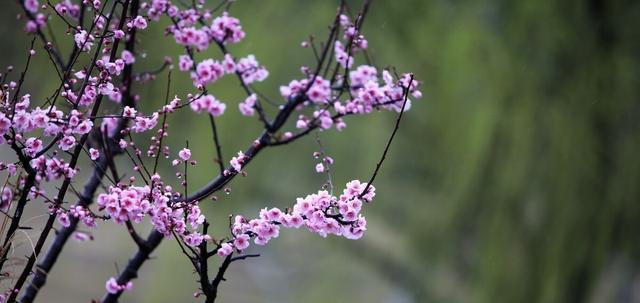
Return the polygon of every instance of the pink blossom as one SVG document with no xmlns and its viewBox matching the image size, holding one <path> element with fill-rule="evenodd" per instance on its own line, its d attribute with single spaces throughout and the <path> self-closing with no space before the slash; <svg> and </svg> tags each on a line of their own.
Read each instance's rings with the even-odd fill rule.
<svg viewBox="0 0 640 303">
<path fill-rule="evenodd" d="M 259 65 L 258 61 L 256 60 L 254 55 L 250 55 L 244 58 L 241 58 L 235 66 L 235 70 L 240 73 L 244 82 L 248 84 L 255 82 L 260 82 L 266 79 L 269 73 L 264 66 Z"/>
<path fill-rule="evenodd" d="M 115 30 L 114 33 L 114 38 L 119 39 L 121 39 L 125 37 L 125 35 L 124 31 L 120 30 Z"/>
<path fill-rule="evenodd" d="M 135 57 L 131 52 L 127 50 L 123 50 L 121 54 L 121 59 L 127 64 L 131 64 L 135 63 Z"/>
<path fill-rule="evenodd" d="M 218 249 L 217 251 L 217 255 L 221 257 L 225 257 L 229 255 L 233 252 L 233 248 L 232 244 L 226 243 L 222 243 Z"/>
<path fill-rule="evenodd" d="M 97 149 L 91 148 L 89 150 L 90 159 L 94 161 L 98 159 L 100 155 L 100 153 Z"/>
<path fill-rule="evenodd" d="M 93 122 L 92 122 L 89 120 L 83 120 L 83 121 L 78 124 L 78 125 L 74 127 L 73 132 L 77 134 L 86 134 L 90 132 L 93 127 Z"/>
<path fill-rule="evenodd" d="M 224 112 L 226 108 L 226 105 L 218 100 L 212 95 L 205 95 L 197 99 L 190 103 L 191 109 L 196 112 L 208 111 L 208 112 L 215 117 L 221 116 Z"/>
<path fill-rule="evenodd" d="M 242 115 L 247 116 L 253 116 L 254 114 L 254 107 L 256 103 L 257 99 L 257 95 L 255 94 L 251 94 L 251 95 L 247 97 L 244 101 L 244 102 L 239 103 L 239 109 Z"/>
<path fill-rule="evenodd" d="M 69 227 L 71 223 L 69 219 L 69 217 L 67 213 L 63 212 L 62 213 L 58 215 L 57 219 L 60 224 L 65 227 Z"/>
<path fill-rule="evenodd" d="M 236 71 L 236 64 L 232 55 L 228 53 L 224 55 L 223 65 L 224 71 L 229 74 L 237 72 Z"/>
<path fill-rule="evenodd" d="M 103 120 L 103 121 L 100 128 L 102 132 L 105 132 L 109 137 L 113 137 L 115 134 L 116 128 L 118 123 L 118 119 L 109 117 L 104 119 Z"/>
<path fill-rule="evenodd" d="M 180 150 L 178 154 L 180 158 L 184 161 L 186 161 L 190 159 L 191 155 L 191 151 L 189 150 L 190 149 L 184 148 Z"/>
<path fill-rule="evenodd" d="M 157 112 L 150 117 L 143 117 L 139 116 L 135 118 L 135 124 L 133 128 L 134 132 L 139 133 L 152 129 L 157 125 L 157 121 L 159 116 Z"/>
<path fill-rule="evenodd" d="M 9 209 L 13 198 L 13 193 L 11 188 L 7 186 L 3 187 L 2 192 L 0 198 L 0 210 L 6 213 Z"/>
<path fill-rule="evenodd" d="M 34 157 L 37 153 L 41 151 L 43 147 L 43 144 L 41 140 L 36 138 L 31 137 L 25 141 L 25 148 L 24 150 L 26 155 L 30 157 Z"/>
<path fill-rule="evenodd" d="M 307 122 L 303 119 L 298 119 L 300 120 L 297 120 L 296 124 L 296 128 L 301 129 L 307 128 L 308 126 Z"/>
<path fill-rule="evenodd" d="M 120 290 L 120 288 L 115 278 L 114 277 L 110 277 L 112 278 L 108 279 L 105 286 L 108 293 L 115 294 L 119 292 Z"/>
<path fill-rule="evenodd" d="M 24 0 L 24 6 L 26 9 L 27 10 L 32 13 L 36 13 L 37 12 L 39 8 L 39 4 L 38 0 Z"/>
<path fill-rule="evenodd" d="M 72 0 L 63 0 L 65 1 L 61 1 L 54 6 L 55 10 L 59 13 L 63 15 L 66 15 L 71 17 L 76 18 L 79 16 L 80 10 L 80 6 L 77 4 L 70 1 Z"/>
<path fill-rule="evenodd" d="M 75 137 L 71 135 L 66 135 L 68 136 L 64 136 L 58 143 L 58 146 L 61 150 L 66 151 L 67 151 L 75 146 L 76 142 L 76 141 Z"/>
<path fill-rule="evenodd" d="M 317 173 L 321 173 L 325 171 L 325 168 L 323 164 L 322 163 L 318 163 L 315 167 L 315 169 Z"/>
<path fill-rule="evenodd" d="M 184 27 L 174 31 L 173 34 L 175 41 L 179 44 L 187 46 L 194 46 L 201 51 L 207 48 L 209 44 L 209 38 L 206 31 L 200 30 L 193 27 Z"/>
<path fill-rule="evenodd" d="M 369 81 L 377 81 L 377 72 L 376 68 L 371 66 L 365 65 L 361 65 L 354 70 L 349 72 L 350 81 L 352 86 L 362 86 Z"/>
<path fill-rule="evenodd" d="M 145 29 L 147 26 L 147 22 L 145 18 L 141 16 L 136 16 L 132 22 L 133 27 L 134 27 L 141 30 Z"/>
<path fill-rule="evenodd" d="M 241 234 L 234 239 L 233 246 L 237 247 L 235 248 L 241 251 L 246 249 L 249 245 L 249 236 L 245 234 Z"/>
<path fill-rule="evenodd" d="M 222 65 L 218 61 L 211 59 L 206 59 L 199 63 L 196 67 L 196 71 L 192 73 L 192 79 L 196 85 L 205 85 L 214 82 L 218 79 L 224 75 L 224 69 Z"/>
<path fill-rule="evenodd" d="M 192 59 L 187 55 L 180 55 L 179 58 L 179 69 L 182 71 L 186 71 L 190 70 L 193 66 L 194 63 Z"/>
<path fill-rule="evenodd" d="M 203 236 L 199 233 L 198 232 L 194 232 L 184 237 L 184 240 L 186 244 L 192 247 L 196 247 L 200 245 L 201 244 L 203 240 Z"/>
<path fill-rule="evenodd" d="M 74 39 L 77 46 L 79 48 L 83 51 L 89 51 L 91 48 L 93 44 L 94 37 L 86 32 L 85 30 L 80 31 L 74 35 Z"/>
<path fill-rule="evenodd" d="M 230 17 L 227 12 L 224 12 L 223 15 L 214 19 L 211 26 L 211 33 L 214 39 L 222 43 L 237 43 L 242 40 L 245 36 L 245 34 L 242 30 L 239 19 L 232 17 Z"/>
<path fill-rule="evenodd" d="M 127 106 L 125 106 L 123 110 L 123 117 L 130 118 L 135 118 L 137 113 L 137 110 L 131 107 Z"/>
<path fill-rule="evenodd" d="M 313 83 L 307 92 L 307 95 L 310 100 L 315 103 L 326 103 L 329 101 L 331 93 L 331 89 L 329 81 L 324 79 L 320 76 L 316 76 Z M 284 98 L 288 98 L 302 92 L 307 87 L 309 82 L 312 79 L 304 79 L 302 80 L 294 80 L 289 83 L 288 86 L 281 86 L 280 89 L 281 94 Z"/>
<path fill-rule="evenodd" d="M 242 166 L 246 160 L 247 158 L 242 151 L 239 151 L 237 155 L 230 160 L 231 167 L 232 166 L 236 172 L 240 172 L 242 170 Z"/>
<path fill-rule="evenodd" d="M 73 233 L 73 238 L 78 241 L 81 242 L 85 242 L 93 239 L 94 238 L 90 235 L 84 232 L 79 232 L 77 231 Z"/>
<path fill-rule="evenodd" d="M 354 58 L 345 50 L 344 46 L 340 41 L 336 41 L 334 45 L 334 51 L 336 62 L 337 62 L 344 68 L 351 68 Z"/>
<path fill-rule="evenodd" d="M 0 113 L 0 137 L 7 133 L 9 130 L 11 126 L 11 120 L 10 120 L 6 117 L 4 113 Z"/>
<path fill-rule="evenodd" d="M 108 293 L 115 294 L 125 290 L 129 290 L 133 288 L 133 285 L 131 281 L 128 281 L 127 283 L 123 285 L 119 285 L 115 277 L 111 277 L 111 278 L 107 280 L 105 287 Z"/>
<path fill-rule="evenodd" d="M 280 222 L 282 215 L 282 213 L 280 209 L 276 208 L 272 208 L 266 212 L 266 219 L 270 221 Z"/>
</svg>

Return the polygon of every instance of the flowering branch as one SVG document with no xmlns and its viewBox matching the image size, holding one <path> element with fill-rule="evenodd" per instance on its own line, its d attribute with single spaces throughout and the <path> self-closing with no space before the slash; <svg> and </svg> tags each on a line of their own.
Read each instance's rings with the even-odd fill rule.
<svg viewBox="0 0 640 303">
<path fill-rule="evenodd" d="M 20 4 L 27 21 L 25 31 L 34 35 L 25 67 L 17 82 L 12 81 L 8 73 L 0 75 L 0 146 L 9 148 L 17 158 L 16 162 L 0 164 L 0 171 L 7 173 L 7 180 L 0 193 L 0 212 L 11 220 L 0 253 L 0 271 L 6 261 L 17 232 L 21 227 L 22 214 L 29 201 L 42 201 L 48 208 L 48 216 L 32 250 L 12 287 L 0 295 L 0 303 L 9 302 L 33 302 L 69 238 L 92 240 L 90 234 L 78 230 L 80 224 L 95 229 L 97 220 L 111 221 L 124 227 L 137 249 L 119 275 L 106 280 L 103 302 L 117 302 L 123 291 L 131 289 L 141 267 L 165 238 L 175 237 L 180 252 L 187 257 L 199 277 L 200 291 L 206 302 L 215 302 L 220 285 L 231 263 L 260 255 L 245 253 L 251 242 L 262 246 L 277 237 L 281 228 L 305 228 L 324 237 L 333 235 L 356 240 L 366 231 L 366 221 L 361 211 L 364 204 L 372 202 L 375 192 L 373 183 L 395 137 L 404 111 L 410 108 L 409 94 L 416 98 L 422 96 L 412 74 L 393 75 L 385 69 L 379 76 L 376 66 L 363 65 L 353 68 L 358 53 L 371 62 L 366 52 L 369 44 L 362 33 L 362 25 L 371 4 L 366 0 L 352 23 L 345 0 L 341 0 L 326 40 L 317 47 L 313 37 L 301 44 L 303 48 L 311 47 L 315 68 L 301 67 L 303 77 L 279 88 L 285 104 L 274 103 L 254 88 L 253 83 L 263 81 L 270 73 L 254 56 L 234 57 L 227 47 L 246 38 L 240 22 L 229 14 L 233 1 L 224 0 L 211 10 L 206 9 L 202 0 L 176 6 L 169 0 L 140 1 L 132 0 L 62 0 L 41 5 L 38 0 L 21 0 Z M 375 110 L 399 111 L 395 126 L 369 182 L 350 181 L 340 195 L 334 195 L 331 173 L 333 161 L 316 135 L 320 151 L 313 154 L 322 161 L 315 166 L 318 173 L 326 172 L 330 192 L 322 190 L 297 199 L 292 208 L 264 208 L 254 220 L 231 215 L 230 236 L 215 239 L 200 208 L 201 202 L 222 190 L 229 194 L 228 184 L 238 175 L 247 176 L 246 166 L 266 147 L 283 146 L 315 131 L 344 128 L 346 116 L 371 114 Z M 205 112 L 209 120 L 219 174 L 206 185 L 190 193 L 190 167 L 197 164 L 187 143 L 170 162 L 175 172 L 175 180 L 161 174 L 163 160 L 174 154 L 164 138 L 169 135 L 172 113 L 188 108 L 195 113 Z M 240 115 L 251 116 L 257 114 L 263 129 L 247 148 L 231 158 L 225 167 L 217 122 L 227 109 L 227 105 L 213 96 L 207 87 L 226 75 L 236 77 L 247 98 L 237 104 Z M 176 68 L 191 77 L 196 92 L 170 99 L 173 58 L 165 57 L 157 70 L 133 73 L 135 62 L 144 58 L 135 53 L 136 33 L 164 17 L 171 21 L 164 33 L 184 48 Z M 31 95 L 21 93 L 37 38 L 43 43 L 61 84 L 39 106 L 31 105 Z M 164 105 L 146 114 L 138 104 L 139 98 L 132 90 L 134 81 L 141 85 L 152 80 L 169 68 Z M 54 16 L 67 25 L 67 33 L 72 34 L 73 48 L 66 63 L 48 22 Z M 80 193 L 75 176 L 83 164 L 94 169 Z M 35 264 L 56 221 L 62 226 L 48 249 Z M 148 219 L 154 228 L 147 237 L 140 236 L 135 227 Z M 220 50 L 222 59 L 200 58 L 211 44 Z M 215 276 L 209 270 L 209 260 L 217 256 L 222 260 Z M 279 107 L 273 118 L 266 115 L 262 101 Z M 131 169 L 119 167 L 113 158 L 120 155 L 131 164 Z M 78 197 L 74 205 L 67 205 L 64 199 L 69 191 Z M 47 183 L 58 189 L 52 196 L 45 191 Z M 81 67 L 76 66 L 85 53 L 88 63 Z M 105 97 L 118 105 L 102 107 Z M 51 44 L 43 31 L 45 25 L 50 30 Z M 295 133 L 287 130 L 289 124 L 295 124 Z M 171 187 L 173 181 L 180 183 L 177 188 Z M 118 51 L 123 41 L 125 50 Z"/>
</svg>

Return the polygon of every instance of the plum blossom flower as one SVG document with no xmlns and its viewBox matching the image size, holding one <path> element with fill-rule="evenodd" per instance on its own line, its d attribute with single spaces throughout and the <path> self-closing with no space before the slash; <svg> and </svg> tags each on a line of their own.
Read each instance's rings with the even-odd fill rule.
<svg viewBox="0 0 640 303">
<path fill-rule="evenodd" d="M 64 136 L 58 143 L 58 146 L 61 150 L 66 151 L 67 151 L 75 146 L 76 142 L 76 141 L 75 137 L 71 135 L 66 135 L 68 136 Z"/>
<path fill-rule="evenodd" d="M 221 102 L 212 95 L 205 95 L 191 102 L 190 105 L 191 109 L 196 112 L 208 111 L 212 116 L 216 117 L 220 116 L 225 113 L 226 105 Z"/>
<path fill-rule="evenodd" d="M 132 26 L 138 29 L 142 30 L 146 28 L 147 26 L 147 22 L 145 18 L 141 16 L 136 16 L 132 22 Z"/>
<path fill-rule="evenodd" d="M 74 40 L 76 44 L 76 46 L 82 50 L 83 51 L 87 52 L 92 48 L 93 44 L 94 37 L 86 31 L 82 30 L 80 31 L 74 35 Z"/>
<path fill-rule="evenodd" d="M 135 124 L 133 128 L 133 132 L 139 133 L 152 129 L 157 125 L 157 121 L 159 116 L 157 112 L 154 112 L 151 117 L 143 117 L 139 116 L 135 118 Z"/>
<path fill-rule="evenodd" d="M 94 161 L 98 159 L 100 155 L 100 153 L 97 149 L 91 148 L 89 150 L 90 159 Z"/>
<path fill-rule="evenodd" d="M 63 0 L 65 1 L 61 1 L 54 6 L 54 8 L 59 14 L 63 15 L 67 15 L 71 17 L 76 18 L 79 16 L 80 10 L 80 6 L 76 3 L 74 3 L 69 0 Z"/>
<path fill-rule="evenodd" d="M 192 59 L 187 55 L 180 55 L 179 58 L 179 62 L 178 66 L 180 71 L 186 71 L 190 70 L 193 66 L 194 63 Z"/>
<path fill-rule="evenodd" d="M 228 256 L 233 252 L 233 248 L 232 244 L 226 243 L 222 243 L 218 249 L 217 251 L 217 255 L 221 257 L 225 257 Z"/>
<path fill-rule="evenodd" d="M 115 294 L 119 292 L 120 290 L 119 286 L 117 283 L 116 279 L 114 277 L 110 277 L 112 278 L 108 279 L 105 286 L 108 293 Z"/>
<path fill-rule="evenodd" d="M 135 118 L 137 113 L 137 110 L 131 107 L 127 106 L 125 106 L 123 110 L 123 117 L 130 118 Z"/>
<path fill-rule="evenodd" d="M 26 155 L 30 157 L 34 157 L 37 153 L 41 151 L 43 147 L 43 144 L 41 140 L 36 138 L 31 137 L 25 141 L 25 148 L 24 150 Z"/>
<path fill-rule="evenodd" d="M 194 46 L 200 51 L 204 50 L 208 47 L 209 43 L 209 37 L 206 31 L 197 29 L 193 27 L 184 27 L 180 29 L 176 29 L 173 33 L 174 38 L 177 43 L 182 45 L 189 46 Z"/>
<path fill-rule="evenodd" d="M 6 186 L 2 188 L 2 192 L 0 196 L 0 210 L 4 212 L 8 211 L 11 204 L 11 202 L 13 198 L 13 192 L 10 187 Z"/>
<path fill-rule="evenodd" d="M 249 236 L 245 234 L 241 234 L 234 239 L 233 244 L 235 247 L 237 249 L 241 251 L 246 249 L 249 245 L 249 241 L 250 237 Z"/>
<path fill-rule="evenodd" d="M 39 4 L 38 0 L 24 0 L 24 6 L 28 12 L 35 13 L 37 12 L 39 8 Z"/>
<path fill-rule="evenodd" d="M 345 49 L 344 45 L 339 41 L 336 41 L 334 47 L 334 51 L 336 62 L 337 62 L 344 68 L 349 68 L 353 65 L 354 59 Z"/>
<path fill-rule="evenodd" d="M 222 16 L 217 17 L 214 19 L 210 28 L 211 30 L 211 34 L 215 40 L 221 43 L 237 43 L 241 41 L 245 36 L 245 34 L 242 30 L 239 19 L 229 16 L 227 12 L 224 12 Z"/>
<path fill-rule="evenodd" d="M 71 224 L 68 214 L 64 212 L 61 212 L 57 217 L 57 219 L 60 224 L 65 227 L 69 227 Z"/>
<path fill-rule="evenodd" d="M 125 290 L 129 290 L 133 288 L 133 285 L 131 281 L 128 281 L 127 283 L 123 285 L 119 285 L 115 277 L 110 277 L 106 282 L 105 287 L 108 293 L 112 294 L 116 294 L 120 292 Z"/>
<path fill-rule="evenodd" d="M 315 103 L 322 104 L 328 102 L 331 94 L 330 81 L 324 79 L 320 76 L 316 76 L 312 84 L 307 91 L 307 95 L 310 100 Z M 280 86 L 280 92 L 283 97 L 287 99 L 299 93 L 302 93 L 307 86 L 313 77 L 311 79 L 295 80 L 291 81 L 287 86 Z"/>
<path fill-rule="evenodd" d="M 189 150 L 190 149 L 184 148 L 180 150 L 178 154 L 180 158 L 184 161 L 186 161 L 190 159 L 191 155 L 191 151 Z"/>
<path fill-rule="evenodd" d="M 195 85 L 205 85 L 214 82 L 218 79 L 224 75 L 224 69 L 222 65 L 218 61 L 211 59 L 206 59 L 199 63 L 196 67 L 196 71 L 191 73 L 192 79 Z"/>
<path fill-rule="evenodd" d="M 247 156 L 241 151 L 239 151 L 237 155 L 230 160 L 230 163 L 233 168 L 236 172 L 240 172 L 242 170 L 242 166 L 246 160 L 247 158 Z"/>
<path fill-rule="evenodd" d="M 129 65 L 135 63 L 135 57 L 131 52 L 127 50 L 123 50 L 121 54 L 121 58 L 124 62 L 125 63 Z"/>
<path fill-rule="evenodd" d="M 228 53 L 226 54 L 225 54 L 223 62 L 222 62 L 224 70 L 226 73 L 231 74 L 236 72 L 236 64 L 232 55 Z"/>
<path fill-rule="evenodd" d="M 202 242 L 204 238 L 200 233 L 196 232 L 194 232 L 184 237 L 185 243 L 190 246 L 192 247 L 196 247 L 200 245 Z"/>
<path fill-rule="evenodd" d="M 93 237 L 90 235 L 84 232 L 79 232 L 77 231 L 73 233 L 73 238 L 78 241 L 81 242 L 85 242 L 91 240 L 93 240 Z"/>
<path fill-rule="evenodd" d="M 257 99 L 257 95 L 255 94 L 251 94 L 251 95 L 247 97 L 244 101 L 244 102 L 239 103 L 239 109 L 242 115 L 247 116 L 253 116 L 254 114 L 254 107 L 256 103 Z"/>
<path fill-rule="evenodd" d="M 254 55 L 250 55 L 244 58 L 241 58 L 235 66 L 235 70 L 241 74 L 243 80 L 245 84 L 250 84 L 254 82 L 259 82 L 263 81 L 267 78 L 269 73 L 265 67 L 260 65 L 259 64 Z"/>
</svg>

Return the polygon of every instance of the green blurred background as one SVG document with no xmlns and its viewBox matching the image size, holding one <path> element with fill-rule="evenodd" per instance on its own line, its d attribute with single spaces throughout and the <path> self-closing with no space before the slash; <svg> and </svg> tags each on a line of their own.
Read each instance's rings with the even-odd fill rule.
<svg viewBox="0 0 640 303">
<path fill-rule="evenodd" d="M 415 102 L 405 118 L 376 183 L 377 199 L 364 209 L 370 228 L 363 240 L 323 239 L 302 230 L 285 231 L 266 247 L 253 248 L 263 257 L 234 264 L 221 288 L 220 302 L 640 302 L 640 243 L 635 236 L 640 225 L 640 74 L 640 1 L 585 1 L 425 0 L 379 1 L 374 1 L 364 29 L 377 66 L 394 66 L 401 72 L 412 71 L 423 84 L 424 99 Z M 337 1 L 285 0 L 271 1 L 241 0 L 232 6 L 232 14 L 241 19 L 248 38 L 230 49 L 237 57 L 252 53 L 271 71 L 268 80 L 255 86 L 273 99 L 279 100 L 278 86 L 300 76 L 299 67 L 314 62 L 311 52 L 298 46 L 310 33 L 323 40 Z M 203 206 L 218 236 L 226 236 L 227 215 L 233 212 L 253 217 L 264 206 L 289 207 L 297 197 L 317 190 L 325 179 L 314 172 L 313 151 L 319 150 L 312 135 L 290 146 L 267 150 L 247 168 L 248 176 L 234 180 L 231 193 Z M 103 294 L 104 281 L 124 265 L 134 246 L 124 229 L 108 223 L 96 230 L 94 243 L 70 243 L 40 297 L 41 302 L 86 302 Z M 368 179 L 391 131 L 395 114 L 383 112 L 366 117 L 350 117 L 346 130 L 319 133 L 326 151 L 336 159 L 333 178 L 338 188 L 351 179 Z M 197 287 L 189 262 L 178 251 L 176 241 L 165 241 L 156 258 L 146 264 L 132 291 L 125 294 L 123 302 L 190 302 Z M 212 160 L 212 143 L 208 119 L 185 111 L 171 119 L 172 145 L 181 147 L 187 139 L 201 165 L 190 171 L 191 189 L 204 184 L 218 172 Z M 257 120 L 240 116 L 236 108 L 243 94 L 233 77 L 212 85 L 211 92 L 226 103 L 228 112 L 218 122 L 226 161 L 260 133 Z M 2 10 L 2 66 L 13 62 L 20 71 L 29 40 L 19 33 L 23 22 L 14 20 L 19 8 L 13 3 Z M 149 53 L 139 69 L 158 67 L 166 53 L 176 59 L 180 50 L 156 25 L 141 35 L 141 48 Z M 27 84 L 33 100 L 41 99 L 57 85 L 43 50 Z M 154 83 L 137 86 L 143 110 L 152 110 L 164 102 L 166 72 Z M 171 93 L 183 94 L 192 88 L 188 77 L 175 71 Z M 211 48 L 197 58 L 221 57 L 219 50 Z M 68 45 L 71 37 L 58 34 L 59 43 Z M 170 166 L 162 167 L 170 175 Z"/>
</svg>

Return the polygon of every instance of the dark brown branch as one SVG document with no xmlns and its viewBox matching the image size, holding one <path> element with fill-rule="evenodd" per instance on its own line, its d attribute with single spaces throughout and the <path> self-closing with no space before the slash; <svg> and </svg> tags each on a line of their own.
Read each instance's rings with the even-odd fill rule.
<svg viewBox="0 0 640 303">
<path fill-rule="evenodd" d="M 117 284 L 124 285 L 129 281 L 137 277 L 138 271 L 145 261 L 149 259 L 150 255 L 153 251 L 161 242 L 165 235 L 155 231 L 153 231 L 145 241 L 147 249 L 139 249 L 132 257 L 129 261 L 123 272 L 121 272 L 117 279 Z M 103 297 L 102 302 L 107 303 L 109 302 L 113 303 L 117 302 L 121 292 L 114 294 L 108 293 Z"/>
<path fill-rule="evenodd" d="M 362 193 L 357 198 L 362 198 L 368 191 L 375 179 L 378 173 L 381 166 L 385 159 L 392 142 L 398 130 L 405 108 L 407 102 L 410 89 L 413 82 L 414 77 L 415 76 L 411 75 L 408 85 L 405 89 L 404 96 L 404 100 L 402 106 L 395 123 L 394 129 L 389 139 L 386 144 L 385 148 L 381 157 L 379 161 L 376 165 L 374 172 L 371 177 L 364 189 Z"/>
<path fill-rule="evenodd" d="M 231 260 L 231 262 L 239 261 L 240 260 L 244 260 L 250 258 L 260 257 L 260 254 L 245 254 L 247 255 L 242 255 L 234 257 Z"/>
<path fill-rule="evenodd" d="M 158 140 L 158 149 L 155 156 L 153 171 L 154 175 L 157 171 L 157 169 L 159 161 L 160 155 L 162 152 L 162 145 L 166 132 L 166 123 L 167 113 L 163 113 L 163 118 L 160 126 L 161 128 L 160 134 Z M 167 85 L 165 97 L 165 106 L 168 104 L 171 84 L 171 72 L 169 72 L 167 78 Z"/>
<path fill-rule="evenodd" d="M 218 288 L 220 284 L 224 279 L 224 275 L 232 261 L 233 252 L 225 258 L 222 263 L 218 270 L 218 272 L 215 277 L 211 283 L 210 292 L 206 296 L 206 303 L 213 303 L 217 297 Z"/>
<path fill-rule="evenodd" d="M 207 245 L 207 241 L 203 241 L 198 248 L 199 248 L 198 260 L 199 264 L 198 273 L 199 273 L 201 289 L 205 295 L 210 292 L 210 288 L 208 270 L 208 262 Z M 209 224 L 206 220 L 203 224 L 203 234 L 207 234 L 209 225 Z"/>
<path fill-rule="evenodd" d="M 215 160 L 219 165 L 220 170 L 220 174 L 223 174 L 224 170 L 224 162 L 221 147 L 221 145 L 219 141 L 219 137 L 216 126 L 215 119 L 213 115 L 209 115 L 210 122 L 213 135 L 214 144 L 215 144 L 217 158 Z"/>
<path fill-rule="evenodd" d="M 132 224 L 128 219 L 125 223 L 128 232 L 132 238 L 133 240 L 139 248 L 144 249 L 146 244 L 144 240 L 139 235 Z"/>
<path fill-rule="evenodd" d="M 248 258 L 259 257 L 259 254 L 250 254 L 233 257 L 233 253 L 225 258 L 219 268 L 215 278 L 211 283 L 209 288 L 209 292 L 205 292 L 206 300 L 205 298 L 205 303 L 213 303 L 217 297 L 218 289 L 221 282 L 226 280 L 224 276 L 230 264 L 236 261 L 243 260 Z"/>
<path fill-rule="evenodd" d="M 30 64 L 32 56 L 29 52 L 27 58 L 24 70 L 21 73 L 20 78 L 18 82 L 18 84 L 11 101 L 12 106 L 12 110 L 10 118 L 10 120 L 12 120 L 15 113 L 15 109 L 18 98 L 20 94 L 20 91 L 25 80 L 25 77 L 30 65 Z M 36 38 L 32 39 L 30 49 L 34 49 L 33 48 L 35 42 L 35 39 Z"/>
</svg>

